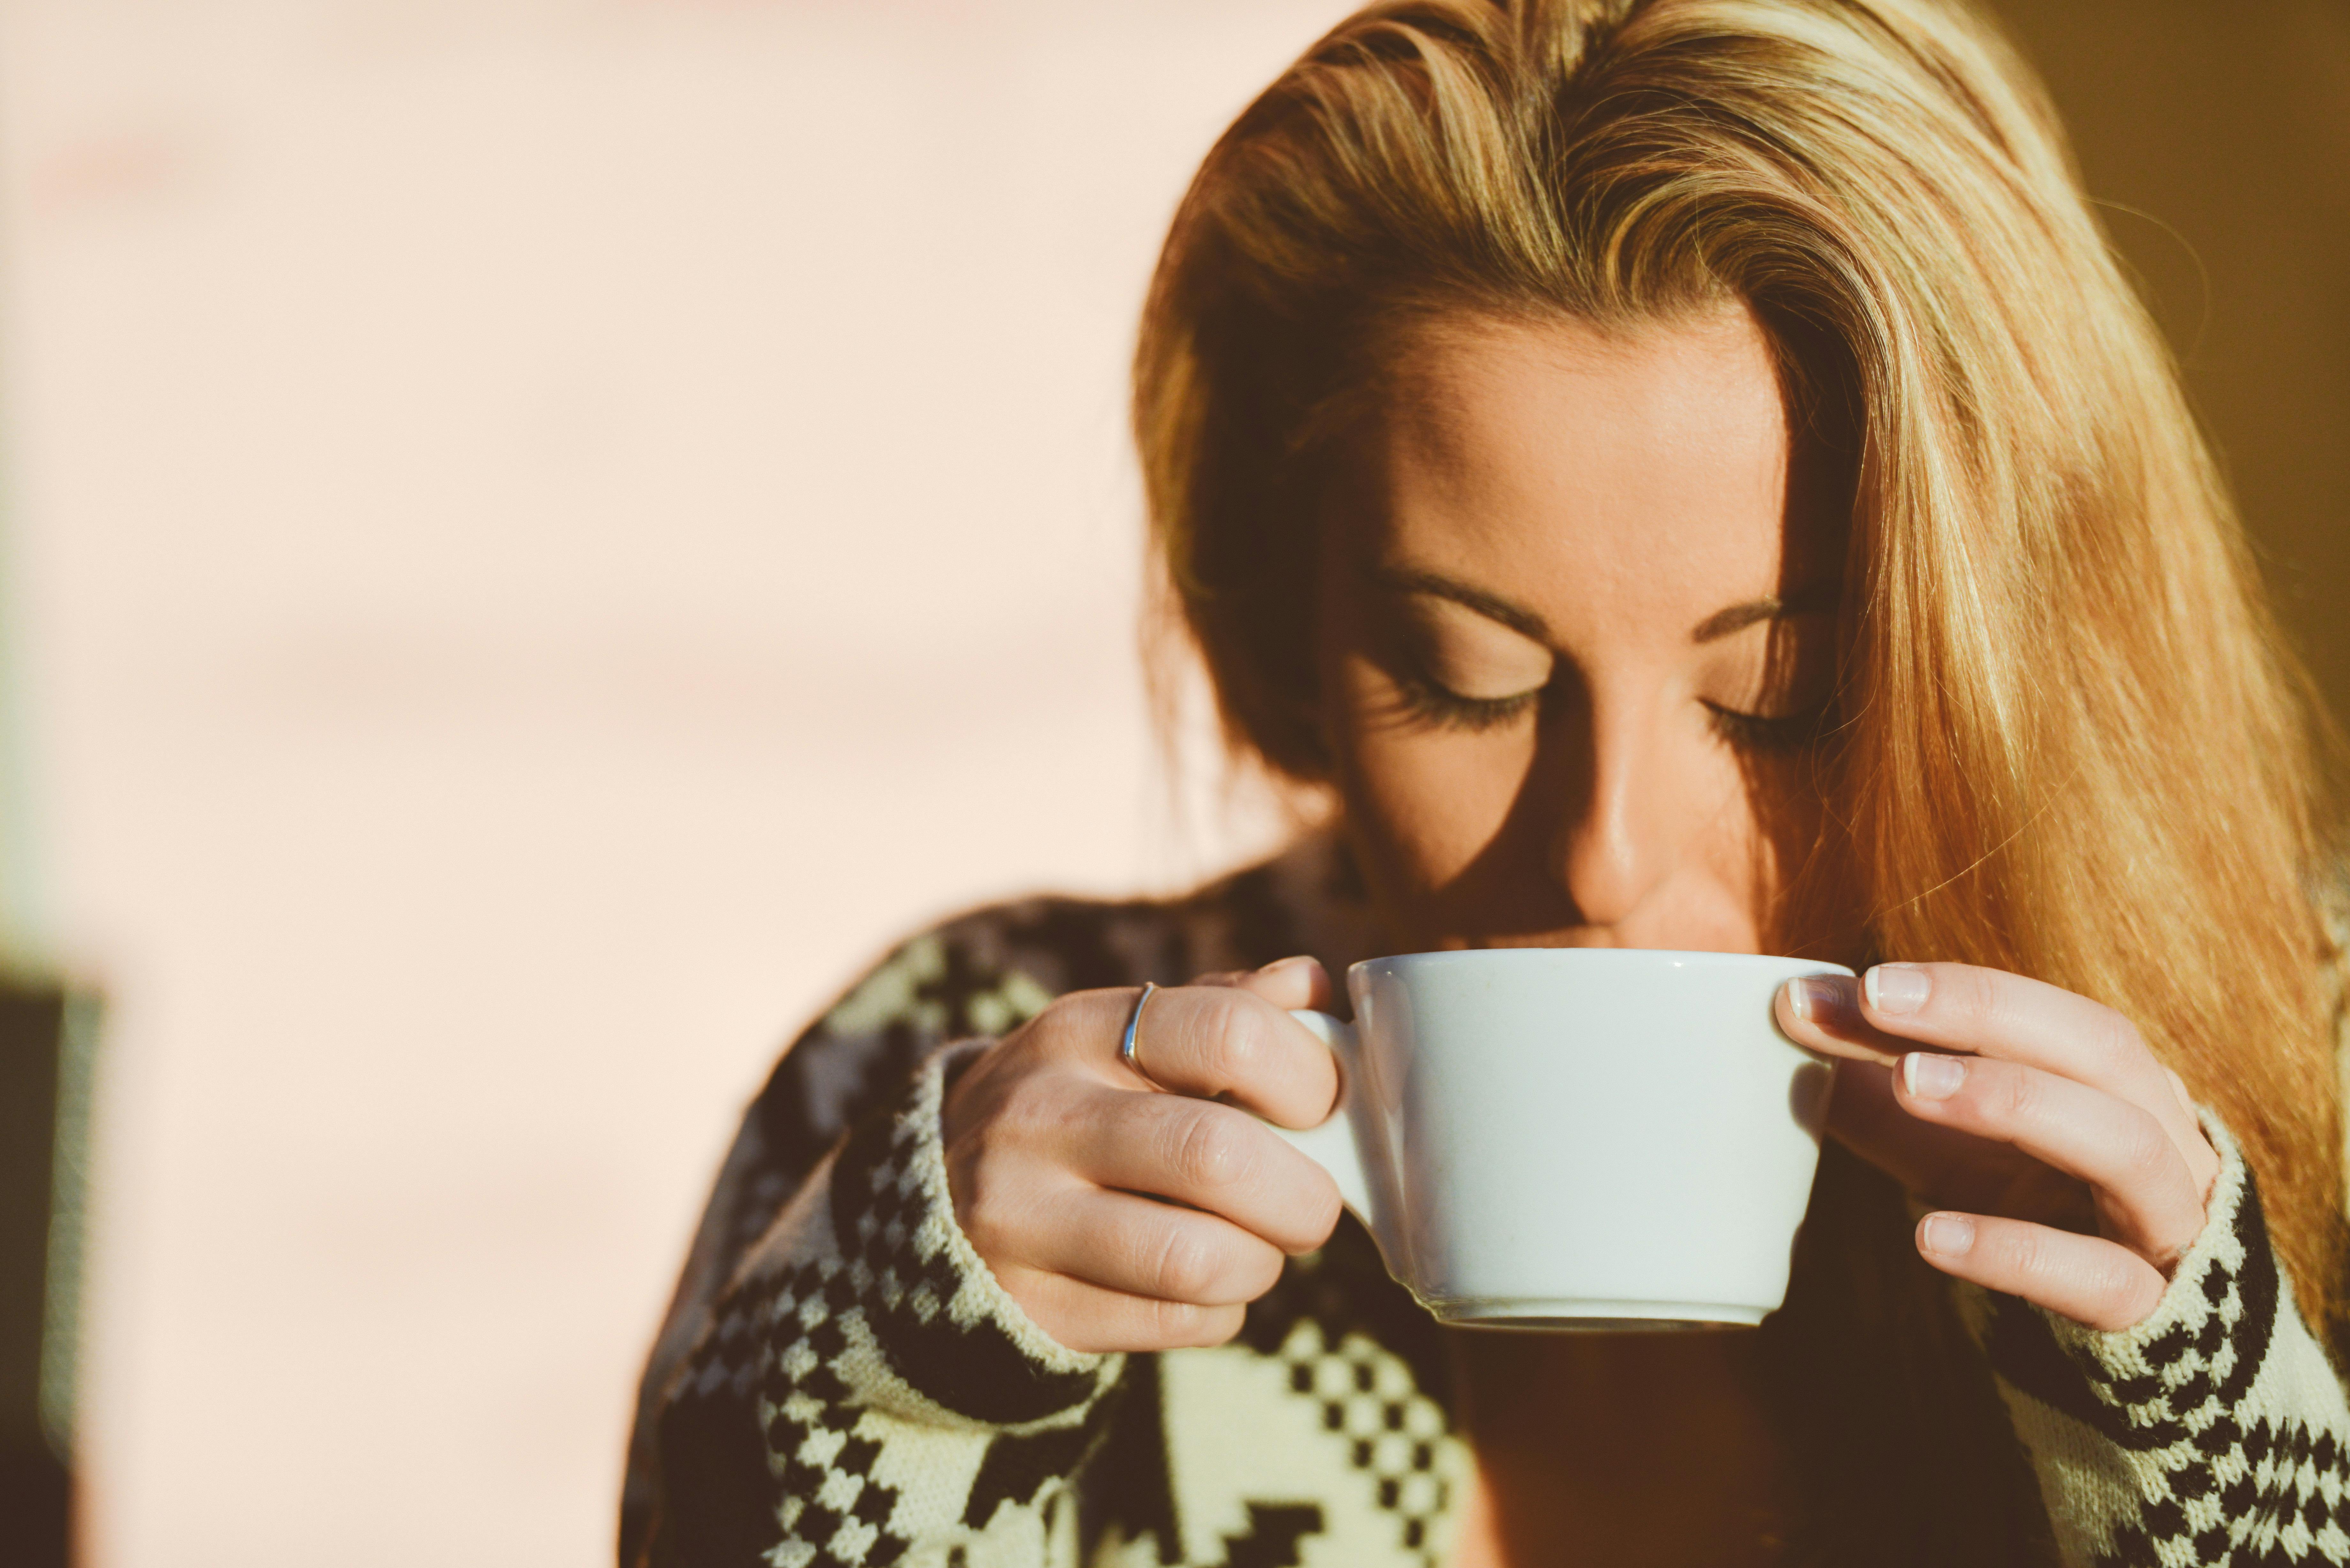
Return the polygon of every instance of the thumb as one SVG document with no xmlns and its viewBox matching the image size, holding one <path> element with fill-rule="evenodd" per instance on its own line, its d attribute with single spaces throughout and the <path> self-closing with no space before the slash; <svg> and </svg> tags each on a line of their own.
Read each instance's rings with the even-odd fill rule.
<svg viewBox="0 0 2350 1568">
<path fill-rule="evenodd" d="M 1318 960 L 1305 954 L 1278 960 L 1257 970 L 1205 975 L 1191 982 L 1197 985 L 1228 987 L 1243 990 L 1284 1011 L 1326 1008 L 1336 992 L 1327 972 Z"/>
</svg>

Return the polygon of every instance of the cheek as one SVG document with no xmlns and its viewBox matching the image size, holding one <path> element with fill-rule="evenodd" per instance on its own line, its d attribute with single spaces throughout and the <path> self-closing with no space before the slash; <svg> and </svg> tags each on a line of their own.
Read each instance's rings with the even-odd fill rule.
<svg viewBox="0 0 2350 1568">
<path fill-rule="evenodd" d="M 1683 813 L 1690 820 L 1679 858 L 1690 877 L 1700 878 L 1758 919 L 1781 886 L 1781 872 L 1791 859 L 1799 863 L 1816 834 L 1817 812 L 1799 810 L 1790 789 L 1797 775 L 1795 765 L 1782 760 L 1752 758 L 1711 740 L 1683 749 L 1678 769 L 1663 772 L 1654 785 L 1658 829 L 1661 834 L 1672 812 Z"/>
<path fill-rule="evenodd" d="M 1866 917 L 1859 905 L 1848 844 L 1836 832 L 1808 763 L 1783 760 L 1755 770 L 1749 780 L 1745 862 L 1752 868 L 1750 884 L 1767 951 L 1804 953 L 1850 963 L 1860 947 Z"/>
<path fill-rule="evenodd" d="M 1357 833 L 1386 864 L 1381 880 L 1421 889 L 1446 885 L 1499 836 L 1509 820 L 1533 761 L 1532 727 L 1512 724 L 1482 732 L 1432 726 L 1404 710 L 1391 682 L 1367 657 L 1349 656 L 1337 659 L 1324 690 L 1335 693 L 1331 740 L 1343 794 Z"/>
</svg>

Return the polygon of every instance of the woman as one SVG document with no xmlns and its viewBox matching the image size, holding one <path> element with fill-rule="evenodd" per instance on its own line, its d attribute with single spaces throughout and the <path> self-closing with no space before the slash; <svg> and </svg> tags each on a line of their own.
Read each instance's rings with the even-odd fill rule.
<svg viewBox="0 0 2350 1568">
<path fill-rule="evenodd" d="M 1274 862 L 1170 904 L 1034 901 L 966 918 L 907 945 L 794 1046 L 744 1124 L 645 1379 L 622 1557 L 647 1563 L 2342 1563 L 2348 1410 L 2323 1345 L 2342 1327 L 2342 1173 L 2313 709 L 2258 600 L 2241 543 L 2154 332 L 2115 269 L 2027 75 L 1979 21 L 1927 0 L 1390 0 L 1347 20 L 1274 85 L 1213 150 L 1176 219 L 1144 318 L 1136 420 L 1165 583 L 1209 667 L 1235 746 L 1334 801 L 1336 826 Z M 1326 1179 L 1253 1117 L 1314 1126 L 1336 1092 L 1329 1057 L 1283 1010 L 1333 1002 L 1329 974 L 1370 953 L 1516 943 L 1804 953 L 1866 971 L 1782 992 L 1782 1027 L 1839 1063 L 1830 1130 L 1785 1308 L 1755 1334 L 1482 1337 L 1440 1330 L 1390 1282 Z"/>
</svg>

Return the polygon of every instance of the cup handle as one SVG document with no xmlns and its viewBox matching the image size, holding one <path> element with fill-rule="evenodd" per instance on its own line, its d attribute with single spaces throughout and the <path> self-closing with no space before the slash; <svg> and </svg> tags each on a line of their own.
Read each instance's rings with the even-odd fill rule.
<svg viewBox="0 0 2350 1568">
<path fill-rule="evenodd" d="M 1373 1224 L 1372 1201 L 1348 1111 L 1357 1076 L 1358 1047 L 1357 1033 L 1348 1023 L 1323 1012 L 1301 1010 L 1290 1014 L 1330 1047 L 1339 1065 L 1340 1087 L 1337 1106 L 1324 1124 L 1303 1131 L 1275 1127 L 1272 1129 L 1331 1175 L 1347 1207 L 1367 1225 Z"/>
</svg>

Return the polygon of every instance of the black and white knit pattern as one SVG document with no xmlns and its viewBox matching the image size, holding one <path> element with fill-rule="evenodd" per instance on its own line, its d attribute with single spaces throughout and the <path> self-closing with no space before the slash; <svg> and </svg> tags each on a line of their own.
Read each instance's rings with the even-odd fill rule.
<svg viewBox="0 0 2350 1568">
<path fill-rule="evenodd" d="M 676 1474 L 691 1504 L 664 1531 L 654 1563 L 755 1562 L 781 1568 L 886 1568 L 916 1546 L 949 1543 L 971 1567 L 1041 1562 L 1060 1499 L 1101 1432 L 1092 1415 L 1115 1386 L 1123 1358 L 1074 1354 L 1045 1337 L 1003 1292 L 953 1222 L 937 1130 L 944 1061 L 925 1064 L 899 1100 L 864 1120 L 779 1218 L 719 1307 L 714 1326 L 675 1387 L 661 1441 L 692 1456 L 710 1449 L 704 1432 L 756 1437 L 761 1462 L 748 1467 L 735 1455 L 706 1474 Z"/>
<path fill-rule="evenodd" d="M 1433 1563 L 1441 1524 L 1451 1512 L 1452 1482 L 1443 1461 L 1453 1440 L 1447 1413 L 1420 1388 L 1406 1362 L 1365 1333 L 1352 1331 L 1332 1344 L 1321 1324 L 1309 1320 L 1297 1323 L 1280 1348 L 1292 1391 L 1317 1402 L 1322 1428 L 1346 1447 L 1348 1463 L 1369 1478 L 1378 1507 L 1396 1517 L 1398 1542 L 1408 1552 L 1424 1555 Z"/>
<path fill-rule="evenodd" d="M 2024 1443 L 2033 1450 L 2065 1562 L 2103 1568 L 2349 1563 L 2350 1422 L 2337 1379 L 2301 1321 L 2273 1253 L 2247 1165 L 2223 1128 L 2206 1126 L 2223 1155 L 2204 1235 L 2180 1262 L 2160 1305 L 2147 1320 L 2126 1331 L 2101 1334 L 2004 1297 L 1989 1304 L 1986 1343 Z"/>
<path fill-rule="evenodd" d="M 1010 1300 L 954 1224 L 937 1124 L 950 1040 L 1004 1033 L 1065 992 L 1253 966 L 1300 950 L 1344 956 L 1347 890 L 1326 844 L 1165 904 L 1035 899 L 966 917 L 905 944 L 794 1045 L 749 1114 L 704 1219 L 645 1379 L 623 1507 L 624 1568 L 776 1568 L 902 1563 L 958 1568 L 1435 1568 L 1449 1559 L 1455 1512 L 1474 1462 L 1449 1418 L 1450 1376 L 1440 1330 L 1387 1275 L 1367 1236 L 1347 1220 L 1319 1253 L 1293 1261 L 1230 1346 L 1126 1357 L 1081 1357 L 1053 1343 Z M 2214 1127 L 2223 1160 L 2208 1225 L 2151 1318 L 2126 1334 L 2097 1334 L 2021 1304 L 1965 1293 L 2067 1565 L 2350 1563 L 2350 1421 L 2340 1384 L 2283 1287 L 2243 1160 Z M 1838 1557 L 1870 1568 L 1898 1554 Z"/>
<path fill-rule="evenodd" d="M 758 1403 L 771 1469 L 779 1485 L 776 1514 L 782 1538 L 770 1559 L 795 1568 L 816 1564 L 885 1565 L 898 1562 L 913 1542 L 892 1527 L 902 1496 L 874 1473 L 888 1433 L 858 1434 L 868 1417 L 854 1402 L 854 1390 L 839 1372 L 853 1348 L 842 1318 L 857 1309 L 857 1298 L 837 1259 L 789 1271 L 761 1311 L 770 1348 Z"/>
<path fill-rule="evenodd" d="M 1449 1559 L 1452 1498 L 1468 1471 L 1468 1454 L 1441 1407 L 1422 1387 L 1409 1362 L 1366 1332 L 1305 1318 L 1295 1321 L 1270 1354 L 1249 1344 L 1163 1353 L 1149 1362 L 1160 1417 L 1159 1465 L 1168 1509 L 1149 1540 L 1125 1542 L 1092 1561 L 1155 1568 L 1224 1568 L 1242 1563 L 1344 1564 L 1347 1568 L 1433 1568 Z M 1219 1412 L 1237 1407 L 1249 1412 L 1242 1422 L 1218 1418 Z"/>
</svg>

